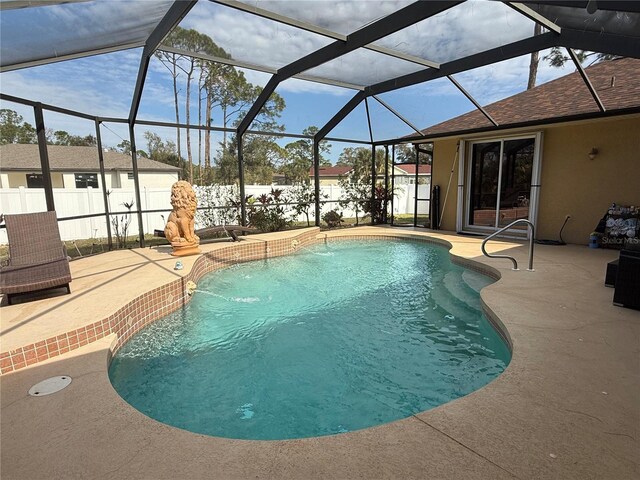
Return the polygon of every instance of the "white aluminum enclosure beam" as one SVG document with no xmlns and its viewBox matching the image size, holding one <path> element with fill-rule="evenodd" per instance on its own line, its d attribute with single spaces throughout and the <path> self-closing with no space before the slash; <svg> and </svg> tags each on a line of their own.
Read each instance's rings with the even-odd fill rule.
<svg viewBox="0 0 640 480">
<path fill-rule="evenodd" d="M 7 0 L 0 2 L 0 11 L 25 8 L 55 5 L 73 3 L 77 3 L 91 1 L 89 0 L 26 0 L 28 1 L 20 0 Z"/>
<path fill-rule="evenodd" d="M 458 81 L 451 75 L 447 75 L 446 77 L 460 92 L 464 94 L 467 99 L 472 102 L 477 109 L 495 126 L 498 126 L 498 124 L 493 118 L 475 99 L 470 93 L 466 91 Z"/>
<path fill-rule="evenodd" d="M 337 40 L 346 41 L 347 36 L 317 26 L 310 23 L 294 19 L 290 17 L 278 14 L 262 8 L 235 0 L 209 0 L 215 3 L 239 10 L 244 12 L 249 13 L 271 20 L 321 35 Z"/>
<path fill-rule="evenodd" d="M 561 35 L 561 27 L 529 7 L 521 3 L 515 2 L 504 2 L 506 5 L 535 22 L 541 25 L 548 30 L 556 33 Z"/>
<path fill-rule="evenodd" d="M 0 73 L 16 70 L 59 62 L 68 60 L 72 60 L 81 58 L 127 50 L 129 49 L 140 48 L 144 46 L 144 42 L 137 42 L 133 43 L 80 52 L 60 56 L 51 58 L 46 58 L 32 61 L 0 66 Z"/>
<path fill-rule="evenodd" d="M 572 48 L 566 48 L 573 62 L 583 81 L 587 87 L 592 97 L 596 103 L 598 107 L 601 112 L 605 112 L 606 108 L 602 102 L 588 76 L 581 64 L 576 54 Z"/>
<path fill-rule="evenodd" d="M 422 133 L 418 128 L 403 116 L 389 105 L 381 99 L 375 95 L 371 96 L 379 103 L 393 114 L 403 122 L 410 127 L 417 133 L 421 135 Z"/>
</svg>

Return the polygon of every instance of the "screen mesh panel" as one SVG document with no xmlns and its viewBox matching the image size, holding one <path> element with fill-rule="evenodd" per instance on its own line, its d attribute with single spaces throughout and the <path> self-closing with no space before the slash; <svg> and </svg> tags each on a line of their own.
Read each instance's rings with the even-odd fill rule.
<svg viewBox="0 0 640 480">
<path fill-rule="evenodd" d="M 85 52 L 143 44 L 174 2 L 165 0 L 150 2 L 119 0 L 95 0 L 86 2 L 40 6 L 29 8 L 3 10 L 0 16 L 0 38 L 2 45 L 1 66 L 5 67 L 36 61 Z"/>
</svg>

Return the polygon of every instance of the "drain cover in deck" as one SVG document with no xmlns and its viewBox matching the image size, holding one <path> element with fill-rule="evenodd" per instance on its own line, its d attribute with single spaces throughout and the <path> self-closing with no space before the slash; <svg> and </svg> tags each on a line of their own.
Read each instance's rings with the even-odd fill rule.
<svg viewBox="0 0 640 480">
<path fill-rule="evenodd" d="M 67 387 L 72 381 L 71 377 L 67 376 L 55 376 L 42 381 L 33 386 L 29 391 L 29 395 L 38 397 L 39 396 L 43 396 L 55 393 Z"/>
</svg>

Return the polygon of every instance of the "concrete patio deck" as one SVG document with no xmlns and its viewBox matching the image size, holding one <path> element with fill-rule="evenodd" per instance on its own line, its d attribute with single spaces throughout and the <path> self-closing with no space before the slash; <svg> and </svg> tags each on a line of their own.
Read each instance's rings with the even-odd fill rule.
<svg viewBox="0 0 640 480">
<path fill-rule="evenodd" d="M 635 479 L 640 475 L 640 312 L 612 306 L 613 290 L 603 286 L 605 266 L 619 252 L 575 246 L 535 246 L 535 272 L 510 271 L 510 262 L 482 257 L 479 248 L 481 239 L 447 233 L 383 227 L 363 227 L 330 232 L 329 236 L 375 235 L 426 236 L 452 243 L 451 254 L 497 269 L 503 277 L 480 294 L 489 311 L 505 326 L 513 346 L 513 361 L 500 377 L 476 392 L 436 408 L 390 424 L 339 435 L 287 441 L 241 441 L 198 435 L 159 423 L 130 407 L 112 388 L 107 373 L 109 348 L 115 339 L 113 334 L 61 355 L 0 377 L 1 475 L 3 479 L 64 478 L 224 478 L 306 478 Z M 165 247 L 112 252 L 71 262 L 73 294 L 0 308 L 2 352 L 86 325 L 113 313 L 120 306 L 147 291 L 188 273 L 196 257 L 183 258 L 185 269 L 177 273 Z M 74 379 L 69 387 L 53 395 L 36 398 L 26 394 L 31 385 L 54 375 L 69 375 Z M 515 242 L 493 242 L 488 251 L 513 254 L 525 266 L 527 248 Z M 264 238 L 286 238 L 295 232 L 251 236 L 240 242 L 264 242 Z M 205 252 L 228 247 L 229 243 L 203 245 Z"/>
</svg>

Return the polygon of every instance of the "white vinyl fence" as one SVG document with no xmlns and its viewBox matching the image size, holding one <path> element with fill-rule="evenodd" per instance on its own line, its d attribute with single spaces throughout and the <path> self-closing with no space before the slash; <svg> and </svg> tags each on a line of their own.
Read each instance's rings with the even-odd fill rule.
<svg viewBox="0 0 640 480">
<path fill-rule="evenodd" d="M 86 189 L 54 189 L 54 200 L 58 218 L 72 217 L 96 213 L 104 213 L 104 207 L 102 191 L 91 187 Z M 0 189 L 0 213 L 6 214 L 27 213 L 46 211 L 46 203 L 43 189 L 20 188 Z M 151 234 L 156 229 L 163 229 L 166 219 L 171 211 L 170 198 L 170 188 L 149 188 L 143 187 L 141 191 L 142 210 L 163 210 L 156 213 L 143 213 L 142 218 L 145 233 Z M 59 223 L 62 240 L 101 238 L 107 237 L 106 216 L 64 221 Z M 322 206 L 322 213 L 335 209 L 343 213 L 344 218 L 355 217 L 355 212 L 342 207 L 337 203 L 342 195 L 342 189 L 338 186 L 321 186 L 323 200 L 331 202 Z M 415 185 L 403 185 L 398 190 L 394 202 L 394 214 L 413 214 Z M 135 202 L 135 193 L 133 189 L 112 189 L 108 197 L 110 212 L 128 212 L 124 204 Z M 284 190 L 284 196 L 291 186 L 278 186 L 246 185 L 245 190 L 246 194 L 258 197 L 262 194 L 268 194 L 272 188 Z M 130 235 L 138 235 L 138 223 L 137 214 L 131 213 L 128 231 Z M 419 198 L 429 198 L 429 185 L 418 185 Z M 290 220 L 305 221 L 306 217 L 302 215 L 296 216 L 290 207 L 286 207 Z M 418 213 L 428 213 L 428 202 L 419 202 Z M 0 231 L 0 244 L 7 244 L 6 231 L 3 227 Z M 196 187 L 200 206 L 204 206 L 198 189 L 208 187 Z M 314 225 L 313 204 L 310 209 L 310 222 Z M 225 205 L 220 201 L 211 201 L 215 205 Z M 197 229 L 205 225 L 196 224 Z M 216 187 L 230 189 L 234 187 Z M 134 204 L 132 210 L 138 207 Z M 124 215 L 118 215 L 120 220 Z"/>
</svg>

